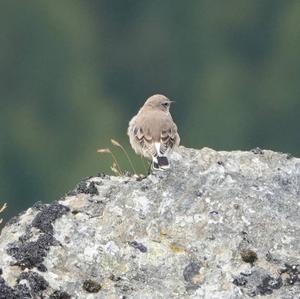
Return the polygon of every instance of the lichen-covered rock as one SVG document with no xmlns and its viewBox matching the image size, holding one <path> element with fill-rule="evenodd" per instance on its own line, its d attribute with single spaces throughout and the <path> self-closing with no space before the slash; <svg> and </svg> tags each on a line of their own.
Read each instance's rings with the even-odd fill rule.
<svg viewBox="0 0 300 299">
<path fill-rule="evenodd" d="M 282 298 L 289 299 L 300 298 L 300 160 L 285 154 L 256 149 L 250 152 L 217 152 L 207 148 L 200 150 L 182 148 L 172 158 L 172 168 L 167 172 L 153 174 L 142 180 L 131 177 L 112 177 L 101 175 L 89 178 L 81 182 L 59 202 L 47 205 L 37 204 L 8 223 L 1 233 L 0 242 L 0 298 L 190 298 L 229 298 L 234 299 L 255 297 Z"/>
</svg>

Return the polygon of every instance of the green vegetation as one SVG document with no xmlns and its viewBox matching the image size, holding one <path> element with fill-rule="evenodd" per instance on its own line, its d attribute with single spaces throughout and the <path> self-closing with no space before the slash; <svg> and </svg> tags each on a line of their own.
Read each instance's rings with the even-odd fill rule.
<svg viewBox="0 0 300 299">
<path fill-rule="evenodd" d="M 126 133 L 128 122 L 148 95 L 159 92 L 165 94 L 175 101 L 172 112 L 184 145 L 198 148 L 206 146 L 224 150 L 253 148 L 257 146 L 300 155 L 299 122 L 300 100 L 300 55 L 300 1 L 253 0 L 249 1 L 232 0 L 228 1 L 193 0 L 189 1 L 85 0 L 42 1 L 38 0 L 3 0 L 0 4 L 0 66 L 0 198 L 8 199 L 8 208 L 5 214 L 11 216 L 38 201 L 51 201 L 57 199 L 74 186 L 80 178 L 104 171 L 111 173 L 111 160 L 96 152 L 97 148 L 107 148 L 112 136 L 122 144 L 132 160 L 137 173 L 144 173 L 144 166 L 140 159 L 130 148 Z M 120 168 L 132 170 L 125 154 L 119 156 Z"/>
</svg>

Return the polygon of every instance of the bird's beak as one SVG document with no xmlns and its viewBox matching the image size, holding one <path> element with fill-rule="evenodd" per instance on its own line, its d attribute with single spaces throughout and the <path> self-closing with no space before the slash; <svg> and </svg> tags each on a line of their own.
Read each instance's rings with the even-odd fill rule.
<svg viewBox="0 0 300 299">
<path fill-rule="evenodd" d="M 171 103 L 177 103 L 174 101 L 168 101 Z"/>
</svg>

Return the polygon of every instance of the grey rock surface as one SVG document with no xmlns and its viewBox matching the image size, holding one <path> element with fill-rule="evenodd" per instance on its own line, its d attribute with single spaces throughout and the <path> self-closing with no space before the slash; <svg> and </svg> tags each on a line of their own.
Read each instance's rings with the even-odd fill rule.
<svg viewBox="0 0 300 299">
<path fill-rule="evenodd" d="M 155 173 L 142 180 L 131 177 L 114 177 L 102 175 L 83 180 L 60 201 L 52 204 L 37 204 L 9 222 L 2 231 L 0 238 L 0 298 L 166 298 L 280 298 L 289 299 L 300 298 L 300 160 L 285 154 L 257 149 L 249 152 L 218 152 L 207 148 L 197 150 L 181 147 L 178 153 L 174 154 L 170 172 Z"/>
</svg>

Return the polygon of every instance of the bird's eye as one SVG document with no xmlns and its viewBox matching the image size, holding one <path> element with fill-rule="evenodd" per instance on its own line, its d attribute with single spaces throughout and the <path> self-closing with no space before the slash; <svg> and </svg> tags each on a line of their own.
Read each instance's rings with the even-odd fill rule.
<svg viewBox="0 0 300 299">
<path fill-rule="evenodd" d="M 169 107 L 169 102 L 165 102 L 161 104 L 164 106 L 165 107 Z"/>
</svg>

